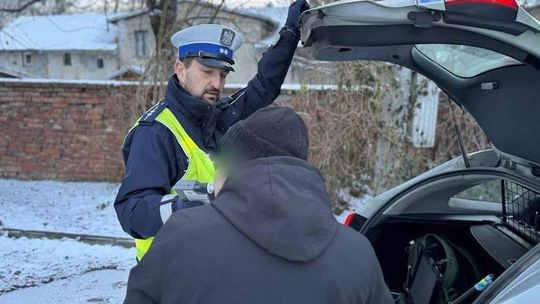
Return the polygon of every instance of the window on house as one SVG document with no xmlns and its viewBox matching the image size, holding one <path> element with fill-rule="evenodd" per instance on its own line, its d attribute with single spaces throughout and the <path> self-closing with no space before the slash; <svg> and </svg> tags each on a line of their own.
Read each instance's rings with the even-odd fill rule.
<svg viewBox="0 0 540 304">
<path fill-rule="evenodd" d="M 67 66 L 71 66 L 71 54 L 69 53 L 65 53 L 64 56 L 64 65 Z"/>
<path fill-rule="evenodd" d="M 104 60 L 100 58 L 101 59 L 97 59 L 97 68 L 102 69 L 104 68 Z"/>
<path fill-rule="evenodd" d="M 147 54 L 147 48 L 146 44 L 147 36 L 147 31 L 135 31 L 135 41 L 136 55 L 139 57 L 145 57 Z"/>
<path fill-rule="evenodd" d="M 23 55 L 23 65 L 27 65 L 27 66 L 32 64 L 32 54 L 29 52 L 24 52 Z"/>
</svg>

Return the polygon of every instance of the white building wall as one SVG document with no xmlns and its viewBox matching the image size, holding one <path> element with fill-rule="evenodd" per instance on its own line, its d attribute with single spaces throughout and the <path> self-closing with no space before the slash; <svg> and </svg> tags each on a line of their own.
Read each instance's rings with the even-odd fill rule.
<svg viewBox="0 0 540 304">
<path fill-rule="evenodd" d="M 32 51 L 4 51 L 0 53 L 0 70 L 10 73 L 19 77 L 46 78 L 48 77 L 48 57 L 46 52 Z M 31 63 L 24 62 L 24 57 L 28 53 L 31 57 Z"/>
<path fill-rule="evenodd" d="M 118 69 L 118 60 L 116 54 L 108 52 L 102 52 L 88 51 L 84 52 L 57 51 L 53 52 L 49 52 L 48 67 L 48 78 L 67 79 L 89 79 L 93 80 L 106 79 L 114 71 Z M 67 53 L 71 54 L 71 65 L 64 65 L 64 54 Z M 103 68 L 98 68 L 98 59 L 103 59 Z"/>
<path fill-rule="evenodd" d="M 135 66 L 146 66 L 150 58 L 154 55 L 155 47 L 155 40 L 150 23 L 149 18 L 145 15 L 141 15 L 141 16 L 124 19 L 117 22 L 119 27 L 118 46 L 119 52 L 120 68 Z M 136 51 L 136 42 L 135 33 L 138 31 L 146 31 L 147 33 L 146 37 L 147 41 L 146 48 L 147 52 L 146 56 L 137 56 Z"/>
<path fill-rule="evenodd" d="M 259 19 L 222 11 L 212 20 L 211 16 L 214 16 L 215 9 L 205 6 L 192 7 L 193 3 L 179 3 L 177 15 L 178 20 L 173 32 L 178 31 L 191 25 L 202 24 L 211 22 L 232 27 L 236 29 L 242 33 L 244 44 L 240 49 L 236 51 L 234 56 L 235 64 L 235 72 L 230 73 L 227 79 L 227 83 L 247 83 L 256 74 L 259 57 L 254 45 L 272 34 L 272 28 L 270 24 L 264 21 Z M 139 66 L 146 67 L 155 50 L 155 39 L 147 14 L 116 21 L 119 27 L 119 36 L 118 40 L 120 63 L 120 67 Z M 146 31 L 149 33 L 147 37 L 147 49 L 150 55 L 143 57 L 136 56 L 136 42 L 135 31 Z M 170 73 L 173 74 L 174 57 L 171 57 L 171 64 Z"/>
<path fill-rule="evenodd" d="M 22 52 L 0 52 L 0 70 L 11 71 L 16 71 L 20 77 L 71 79 L 107 79 L 113 72 L 126 67 L 146 67 L 155 50 L 155 40 L 148 16 L 144 14 L 138 16 L 119 20 L 114 22 L 118 27 L 118 48 L 116 52 L 93 51 L 71 51 L 71 66 L 64 65 L 64 55 L 67 51 L 32 52 L 33 63 L 27 66 L 22 63 Z M 213 22 L 233 27 L 243 34 L 244 44 L 235 54 L 235 72 L 231 72 L 226 82 L 244 84 L 251 80 L 257 71 L 257 67 L 261 54 L 256 48 L 256 44 L 272 36 L 275 30 L 274 24 L 264 20 L 250 16 L 226 11 L 222 11 L 213 19 L 216 8 L 204 5 L 193 7 L 193 3 L 185 2 L 178 5 L 178 20 L 175 30 L 176 31 L 191 25 Z M 136 52 L 136 39 L 134 34 L 138 31 L 147 31 L 146 48 L 147 52 L 146 56 L 138 56 Z M 102 58 L 104 62 L 104 69 L 97 69 L 97 58 Z M 172 57 L 170 73 L 173 74 L 174 57 Z"/>
</svg>

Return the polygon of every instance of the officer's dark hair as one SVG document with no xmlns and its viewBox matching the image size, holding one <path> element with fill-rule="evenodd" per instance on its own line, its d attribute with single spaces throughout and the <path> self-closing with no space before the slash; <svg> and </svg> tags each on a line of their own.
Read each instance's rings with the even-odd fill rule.
<svg viewBox="0 0 540 304">
<path fill-rule="evenodd" d="M 180 60 L 183 64 L 184 64 L 185 68 L 189 68 L 190 67 L 192 63 L 195 58 L 191 57 L 187 57 Z"/>
</svg>

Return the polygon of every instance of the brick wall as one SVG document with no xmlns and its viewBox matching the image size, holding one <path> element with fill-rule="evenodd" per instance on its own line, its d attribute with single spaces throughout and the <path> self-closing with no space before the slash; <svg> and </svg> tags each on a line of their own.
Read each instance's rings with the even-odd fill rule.
<svg viewBox="0 0 540 304">
<path fill-rule="evenodd" d="M 128 95 L 135 91 L 136 87 L 132 85 L 118 86 L 111 83 L 96 84 L 88 83 L 71 83 L 27 82 L 0 80 L 0 166 L 0 178 L 36 179 L 117 181 L 121 178 L 123 167 L 120 149 L 124 135 L 129 125 L 122 110 L 122 105 Z"/>
<path fill-rule="evenodd" d="M 26 81 L 5 79 L 0 79 L 0 178 L 65 180 L 70 181 L 120 181 L 123 174 L 123 165 L 121 147 L 125 134 L 132 124 L 129 102 L 133 102 L 137 87 L 137 82 L 101 81 L 86 82 L 64 81 L 54 82 L 39 80 L 30 80 Z M 285 90 L 279 100 L 287 100 L 290 92 Z M 234 92 L 233 88 L 226 90 L 227 95 Z"/>
</svg>

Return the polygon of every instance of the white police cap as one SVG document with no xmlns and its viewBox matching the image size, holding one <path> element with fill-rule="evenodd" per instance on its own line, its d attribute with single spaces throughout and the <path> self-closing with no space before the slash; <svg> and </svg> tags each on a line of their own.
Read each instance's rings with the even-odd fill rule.
<svg viewBox="0 0 540 304">
<path fill-rule="evenodd" d="M 178 50 L 178 58 L 181 59 L 191 57 L 195 58 L 202 64 L 209 66 L 227 70 L 234 71 L 232 65 L 234 64 L 233 55 L 236 50 L 241 46 L 243 42 L 242 35 L 237 31 L 232 28 L 216 24 L 202 24 L 189 27 L 174 34 L 171 38 L 172 43 Z"/>
</svg>

